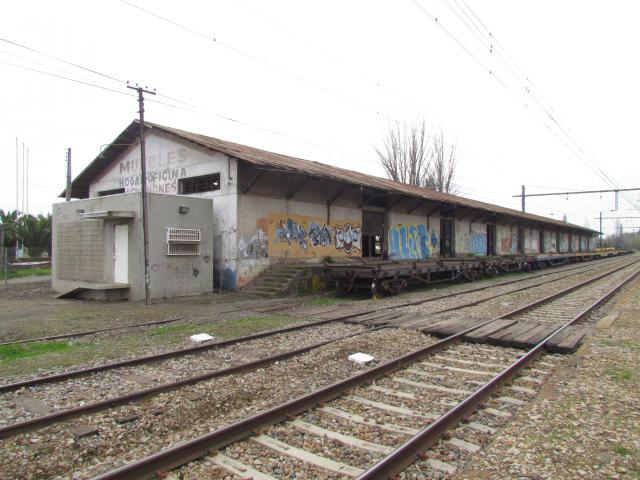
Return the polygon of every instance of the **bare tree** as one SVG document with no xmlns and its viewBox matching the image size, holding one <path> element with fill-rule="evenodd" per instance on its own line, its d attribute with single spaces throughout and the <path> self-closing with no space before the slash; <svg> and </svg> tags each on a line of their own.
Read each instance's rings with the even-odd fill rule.
<svg viewBox="0 0 640 480">
<path fill-rule="evenodd" d="M 455 175 L 456 161 L 456 147 L 455 143 L 447 145 L 442 130 L 436 135 L 427 133 L 425 120 L 420 120 L 410 125 L 398 123 L 391 125 L 385 138 L 381 149 L 376 148 L 376 153 L 389 179 L 413 185 L 449 193 L 454 193 L 452 181 Z"/>
<path fill-rule="evenodd" d="M 382 149 L 376 148 L 376 152 L 387 175 L 390 179 L 416 186 L 424 186 L 428 172 L 431 154 L 431 145 L 427 134 L 425 120 L 410 125 L 402 124 L 398 122 L 390 127 L 384 140 Z"/>
<path fill-rule="evenodd" d="M 442 130 L 440 130 L 439 134 L 433 135 L 432 140 L 431 159 L 425 184 L 426 187 L 433 190 L 449 193 L 456 193 L 452 183 L 455 175 L 456 165 L 456 154 L 457 146 L 454 142 L 447 145 Z"/>
</svg>

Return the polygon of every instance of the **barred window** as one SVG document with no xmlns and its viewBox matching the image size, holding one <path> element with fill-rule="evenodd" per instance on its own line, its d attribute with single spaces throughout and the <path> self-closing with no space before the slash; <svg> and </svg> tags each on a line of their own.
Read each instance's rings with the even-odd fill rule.
<svg viewBox="0 0 640 480">
<path fill-rule="evenodd" d="M 179 194 L 191 194 L 211 191 L 220 190 L 220 173 L 208 175 L 186 178 L 179 180 Z"/>
<path fill-rule="evenodd" d="M 167 228 L 167 229 L 166 235 L 167 255 L 200 255 L 201 229 Z"/>
</svg>

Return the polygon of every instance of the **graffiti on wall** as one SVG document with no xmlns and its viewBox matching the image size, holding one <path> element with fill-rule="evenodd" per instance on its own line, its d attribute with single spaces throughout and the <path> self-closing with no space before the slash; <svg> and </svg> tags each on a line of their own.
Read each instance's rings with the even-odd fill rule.
<svg viewBox="0 0 640 480">
<path fill-rule="evenodd" d="M 432 228 L 429 233 L 425 224 L 409 224 L 393 226 L 389 230 L 389 256 L 393 259 L 423 259 L 431 257 L 437 250 L 439 242 L 437 233 Z"/>
<path fill-rule="evenodd" d="M 283 256 L 292 258 L 359 255 L 361 251 L 361 222 L 350 220 L 336 220 L 329 223 L 318 217 L 275 213 L 268 216 L 267 242 L 268 256 L 273 257 L 279 257 Z"/>
<path fill-rule="evenodd" d="M 335 226 L 335 248 L 339 251 L 343 251 L 349 254 L 355 249 L 362 250 L 361 241 L 361 228 L 357 227 L 354 227 L 349 223 L 339 226 Z"/>
<path fill-rule="evenodd" d="M 268 258 L 268 246 L 267 223 L 267 218 L 262 218 L 257 220 L 256 225 L 256 232 L 245 238 L 240 238 L 238 246 L 239 252 L 239 256 L 242 258 L 254 258 L 258 259 L 263 258 Z"/>
<path fill-rule="evenodd" d="M 309 231 L 308 236 L 313 246 L 330 246 L 332 243 L 332 238 L 331 229 L 325 224 L 321 224 L 312 220 L 309 224 Z"/>
<path fill-rule="evenodd" d="M 501 252 L 505 254 L 517 254 L 518 243 L 517 234 L 515 233 L 511 233 L 501 238 Z"/>
<path fill-rule="evenodd" d="M 181 166 L 187 159 L 187 150 L 183 148 L 177 150 L 154 154 L 147 156 L 146 166 L 147 170 L 146 175 L 146 181 L 148 192 L 153 193 L 178 193 L 178 180 L 187 176 L 186 169 Z M 129 160 L 124 160 L 119 162 L 117 171 L 119 188 L 124 188 L 126 193 L 139 192 L 141 188 L 140 158 Z"/>
<path fill-rule="evenodd" d="M 286 242 L 290 247 L 293 243 L 297 243 L 302 249 L 307 250 L 307 232 L 303 224 L 289 218 L 286 220 L 279 220 L 276 226 L 276 242 Z"/>
<path fill-rule="evenodd" d="M 478 255 L 486 255 L 487 251 L 487 234 L 485 233 L 472 232 L 470 235 L 470 253 Z"/>
</svg>

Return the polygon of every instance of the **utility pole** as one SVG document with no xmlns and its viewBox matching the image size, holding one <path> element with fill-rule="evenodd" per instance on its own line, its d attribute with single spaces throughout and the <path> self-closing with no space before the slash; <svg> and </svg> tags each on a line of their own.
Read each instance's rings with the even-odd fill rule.
<svg viewBox="0 0 640 480">
<path fill-rule="evenodd" d="M 142 223 L 144 250 L 145 290 L 145 301 L 146 305 L 150 305 L 151 301 L 150 294 L 150 280 L 149 257 L 148 224 L 148 201 L 146 185 L 146 162 L 145 158 L 144 119 L 144 93 L 155 95 L 156 91 L 150 91 L 145 88 L 139 87 L 136 83 L 136 87 L 127 84 L 127 88 L 136 90 L 138 94 L 139 111 L 140 135 L 141 157 L 141 185 L 142 207 Z"/>
<path fill-rule="evenodd" d="M 25 184 L 26 188 L 26 206 L 25 211 L 28 216 L 29 210 L 29 155 L 30 151 L 28 146 L 27 148 L 26 170 L 26 180 Z"/>
<path fill-rule="evenodd" d="M 71 199 L 71 148 L 67 148 L 66 157 L 66 189 L 65 194 L 66 198 L 65 199 L 68 203 Z"/>
<path fill-rule="evenodd" d="M 19 147 L 18 149 L 19 141 L 17 136 L 16 139 L 16 210 L 16 215 L 19 209 Z"/>
<path fill-rule="evenodd" d="M 25 145 L 23 141 L 22 143 L 22 210 L 24 213 L 25 207 Z"/>
<path fill-rule="evenodd" d="M 599 234 L 600 240 L 599 245 L 601 249 L 603 246 L 603 242 L 602 223 L 602 212 L 599 212 Z"/>
<path fill-rule="evenodd" d="M 521 201 L 522 208 L 522 212 L 525 212 L 525 197 L 526 199 L 525 190 L 525 185 L 522 185 L 521 192 L 521 197 L 522 203 Z"/>
</svg>

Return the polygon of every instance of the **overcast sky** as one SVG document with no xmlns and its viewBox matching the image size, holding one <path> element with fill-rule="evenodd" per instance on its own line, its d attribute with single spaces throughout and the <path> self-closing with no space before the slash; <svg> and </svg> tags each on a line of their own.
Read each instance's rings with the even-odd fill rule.
<svg viewBox="0 0 640 480">
<path fill-rule="evenodd" d="M 458 146 L 458 170 L 455 182 L 461 195 L 519 209 L 521 184 L 530 193 L 640 187 L 638 136 L 640 129 L 640 28 L 640 3 L 633 1 L 398 0 L 338 1 L 159 1 L 141 0 L 4 2 L 0 19 L 0 155 L 0 209 L 16 208 L 16 136 L 19 140 L 19 179 L 22 184 L 22 143 L 29 147 L 29 213 L 48 213 L 65 183 L 65 148 L 72 147 L 74 177 L 137 116 L 137 102 L 123 82 L 128 80 L 157 89 L 159 95 L 145 103 L 147 120 L 295 156 L 383 176 L 375 152 L 391 122 L 411 123 L 420 117 Z M 606 216 L 639 216 L 640 191 L 620 195 L 619 211 L 614 213 L 614 194 L 527 198 L 527 211 L 596 228 L 599 211 Z M 640 226 L 640 218 L 621 221 L 624 227 Z M 98 72 L 94 73 L 57 61 L 53 57 Z M 110 89 L 106 90 L 58 77 L 65 77 Z M 604 231 L 613 232 L 614 221 L 606 221 Z M 20 186 L 17 205 L 22 209 L 24 196 Z"/>
</svg>

